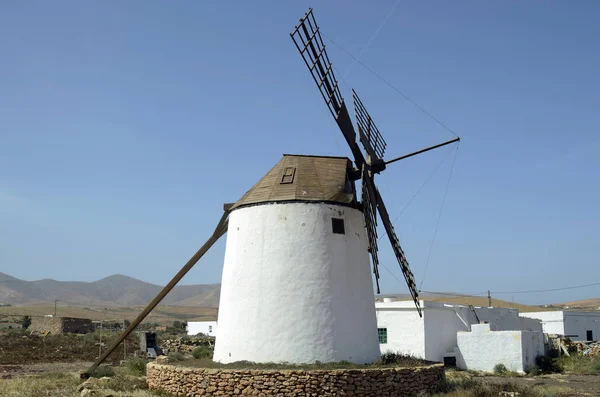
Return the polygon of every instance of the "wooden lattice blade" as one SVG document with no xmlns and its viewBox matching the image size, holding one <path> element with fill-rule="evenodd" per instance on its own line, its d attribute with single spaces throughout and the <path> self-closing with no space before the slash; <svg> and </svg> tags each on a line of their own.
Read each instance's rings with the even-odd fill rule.
<svg viewBox="0 0 600 397">
<path fill-rule="evenodd" d="M 359 138 L 365 149 L 372 161 L 383 159 L 385 151 L 387 145 L 382 135 L 379 131 L 372 118 L 360 99 L 355 90 L 352 90 L 355 115 L 359 133 Z"/>
<path fill-rule="evenodd" d="M 422 315 L 419 298 L 418 297 L 418 291 L 414 277 L 404 253 L 400 245 L 400 242 L 395 232 L 385 205 L 377 188 L 375 188 L 377 207 L 389 239 L 399 264 L 411 295 L 416 306 L 418 312 L 420 316 Z"/>
<path fill-rule="evenodd" d="M 308 13 L 301 19 L 299 24 L 290 35 L 312 76 L 329 110 L 335 119 L 347 142 L 353 154 L 356 165 L 360 170 L 364 161 L 364 157 L 356 141 L 356 134 L 348 111 L 340 91 L 333 67 L 326 50 L 319 28 L 316 23 L 312 9 L 310 9 Z"/>
<path fill-rule="evenodd" d="M 373 272 L 375 276 L 378 295 L 380 293 L 379 278 L 379 273 L 378 246 L 376 205 L 376 198 L 373 181 L 365 167 L 363 170 L 362 181 L 362 195 L 363 213 L 365 221 L 365 226 L 367 235 L 368 249 L 371 255 L 373 266 Z"/>
</svg>

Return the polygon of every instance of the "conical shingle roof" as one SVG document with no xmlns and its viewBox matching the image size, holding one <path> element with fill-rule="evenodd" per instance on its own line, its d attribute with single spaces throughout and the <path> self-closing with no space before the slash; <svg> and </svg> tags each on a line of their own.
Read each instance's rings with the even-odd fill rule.
<svg viewBox="0 0 600 397">
<path fill-rule="evenodd" d="M 271 202 L 300 201 L 319 201 L 345 203 L 350 203 L 355 200 L 354 183 L 349 181 L 347 174 L 348 170 L 352 168 L 352 163 L 347 157 L 333 157 L 298 155 L 290 155 L 286 154 L 280 161 L 239 200 L 233 205 L 232 209 L 247 205 Z"/>
</svg>

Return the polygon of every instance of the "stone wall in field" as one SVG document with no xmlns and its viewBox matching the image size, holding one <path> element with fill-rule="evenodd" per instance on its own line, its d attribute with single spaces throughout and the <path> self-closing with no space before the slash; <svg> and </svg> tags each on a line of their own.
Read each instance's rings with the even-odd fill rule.
<svg viewBox="0 0 600 397">
<path fill-rule="evenodd" d="M 34 317 L 29 328 L 30 331 L 35 331 L 41 333 L 48 331 L 52 334 L 67 333 L 77 333 L 81 334 L 93 331 L 93 325 L 91 320 L 82 318 L 60 317 Z"/>
<path fill-rule="evenodd" d="M 342 370 L 241 370 L 196 368 L 150 363 L 147 367 L 147 381 L 150 389 L 169 392 L 176 396 L 215 396 L 250 395 L 262 397 L 271 396 L 360 396 L 366 397 L 409 396 L 433 392 L 441 386 L 445 379 L 444 368 L 442 364 L 411 368 L 352 369 Z"/>
<path fill-rule="evenodd" d="M 62 332 L 75 333 L 82 334 L 94 331 L 93 322 L 89 319 L 79 318 L 73 318 L 63 317 L 62 320 Z"/>
</svg>

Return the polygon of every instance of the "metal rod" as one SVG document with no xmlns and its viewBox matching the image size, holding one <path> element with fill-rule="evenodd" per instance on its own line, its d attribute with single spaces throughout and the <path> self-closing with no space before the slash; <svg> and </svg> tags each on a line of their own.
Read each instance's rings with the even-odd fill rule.
<svg viewBox="0 0 600 397">
<path fill-rule="evenodd" d="M 384 163 L 387 165 L 395 162 L 401 160 L 420 154 L 437 148 L 445 146 L 452 143 L 460 141 L 460 137 L 457 137 L 453 139 L 433 146 L 425 148 L 415 152 L 404 155 L 386 162 Z"/>
<path fill-rule="evenodd" d="M 227 230 L 227 219 L 230 211 L 226 209 L 217 226 L 213 234 L 205 243 L 189 260 L 173 278 L 146 307 L 131 323 L 127 329 L 123 331 L 117 340 L 91 365 L 85 373 L 81 374 L 81 378 L 89 378 L 95 370 L 126 338 L 148 315 L 198 261 L 214 244 Z"/>
<path fill-rule="evenodd" d="M 103 323 L 101 319 L 100 321 L 100 325 L 99 340 L 99 356 L 97 357 L 101 357 L 102 353 L 102 336 L 103 326 L 102 328 Z"/>
</svg>

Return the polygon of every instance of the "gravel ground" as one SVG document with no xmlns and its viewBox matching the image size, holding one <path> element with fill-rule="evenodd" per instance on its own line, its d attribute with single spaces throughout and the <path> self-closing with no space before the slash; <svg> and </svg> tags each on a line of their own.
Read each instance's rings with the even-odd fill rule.
<svg viewBox="0 0 600 397">
<path fill-rule="evenodd" d="M 554 386 L 568 388 L 572 392 L 571 396 L 600 396 L 600 376 L 596 375 L 571 375 L 554 374 L 550 375 L 544 375 L 533 377 L 497 377 L 491 376 L 475 377 L 478 381 L 485 382 L 495 382 L 502 383 L 508 381 L 524 385 L 535 386 L 533 385 Z"/>
<path fill-rule="evenodd" d="M 78 373 L 85 371 L 93 362 L 79 361 L 77 362 L 73 362 L 67 363 L 63 362 L 55 363 L 45 363 L 21 365 L 0 365 L 0 379 L 9 379 L 25 375 L 29 375 L 51 373 Z"/>
</svg>

